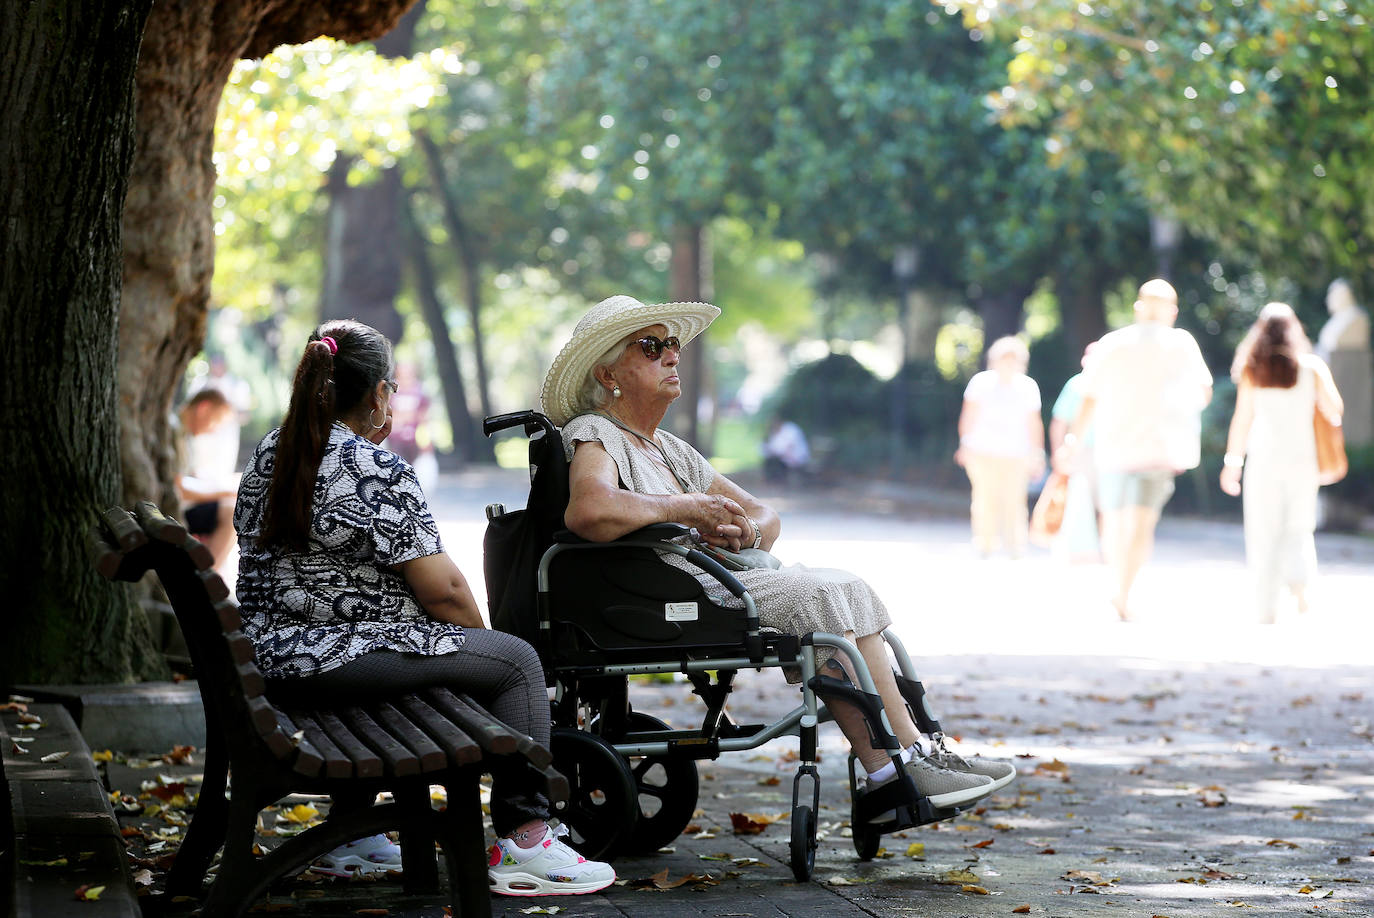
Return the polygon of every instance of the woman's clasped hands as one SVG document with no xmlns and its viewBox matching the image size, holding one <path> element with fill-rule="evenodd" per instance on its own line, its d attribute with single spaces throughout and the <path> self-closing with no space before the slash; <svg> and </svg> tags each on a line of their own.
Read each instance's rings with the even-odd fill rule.
<svg viewBox="0 0 1374 918">
<path fill-rule="evenodd" d="M 706 543 L 733 551 L 739 551 L 741 547 L 748 547 L 753 542 L 753 528 L 743 507 L 734 500 L 723 495 L 694 493 L 683 496 L 689 499 L 688 512 L 680 522 L 695 529 Z"/>
</svg>

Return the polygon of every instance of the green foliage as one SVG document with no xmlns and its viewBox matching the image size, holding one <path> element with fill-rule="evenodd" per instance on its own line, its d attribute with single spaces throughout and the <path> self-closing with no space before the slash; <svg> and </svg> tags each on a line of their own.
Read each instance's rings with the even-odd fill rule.
<svg viewBox="0 0 1374 918">
<path fill-rule="evenodd" d="M 300 287 L 318 289 L 321 268 L 319 237 L 327 197 L 320 194 L 324 176 L 339 156 L 349 157 L 353 181 L 364 181 L 374 170 L 394 165 L 411 147 L 408 119 L 413 111 L 429 106 L 442 91 L 440 74 L 463 67 L 458 56 L 444 50 L 397 61 L 325 38 L 302 45 L 284 46 L 258 61 L 240 61 L 231 73 L 220 103 L 214 158 L 219 177 L 214 205 L 216 244 L 215 304 L 233 306 L 251 314 L 281 307 L 280 291 Z"/>
<path fill-rule="evenodd" d="M 1049 123 L 1060 156 L 1070 159 L 1092 149 L 1117 154 L 1156 209 L 1179 217 L 1188 228 L 1271 273 L 1318 285 L 1341 273 L 1358 279 L 1374 273 L 1374 197 L 1369 194 L 1367 155 L 1374 136 L 1374 86 L 1367 73 L 1374 37 L 1367 15 L 1343 0 L 1205 2 L 1110 0 L 1089 5 L 1070 0 L 1014 0 L 997 4 L 970 0 L 962 4 L 972 25 L 990 28 L 1016 42 L 1006 88 L 994 97 L 1008 123 Z"/>
</svg>

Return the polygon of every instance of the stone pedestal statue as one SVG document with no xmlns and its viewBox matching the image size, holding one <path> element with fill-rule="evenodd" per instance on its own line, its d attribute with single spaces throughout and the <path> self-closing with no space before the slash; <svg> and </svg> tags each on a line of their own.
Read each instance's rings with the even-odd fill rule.
<svg viewBox="0 0 1374 918">
<path fill-rule="evenodd" d="M 1336 279 L 1328 287 L 1326 302 L 1330 318 L 1322 327 L 1315 346 L 1316 353 L 1330 366 L 1336 386 L 1344 402 L 1344 434 L 1347 445 L 1358 446 L 1374 441 L 1374 352 L 1371 348 L 1369 314 L 1356 303 L 1352 288 L 1344 279 Z"/>
</svg>

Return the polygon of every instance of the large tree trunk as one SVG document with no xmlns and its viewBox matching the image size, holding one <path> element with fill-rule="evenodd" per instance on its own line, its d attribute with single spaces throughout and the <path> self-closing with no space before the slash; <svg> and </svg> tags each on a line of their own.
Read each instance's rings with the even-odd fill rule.
<svg viewBox="0 0 1374 918">
<path fill-rule="evenodd" d="M 492 415 L 481 318 L 482 306 L 481 259 L 457 198 L 451 188 L 440 150 L 430 135 L 421 132 L 416 139 L 425 155 L 433 187 L 442 205 L 446 227 L 463 269 L 463 287 L 473 338 L 473 352 L 481 413 L 484 418 Z"/>
<path fill-rule="evenodd" d="M 120 501 L 120 470 L 115 377 L 121 258 L 121 216 L 134 148 L 134 78 L 140 42 L 153 0 L 0 2 L 0 202 L 6 221 L 0 236 L 0 350 L 5 382 L 0 389 L 0 420 L 8 439 L 0 462 L 0 590 L 6 612 L 0 662 L 1 682 L 121 681 L 161 672 L 143 616 L 130 602 L 126 590 L 97 576 L 83 544 L 96 512 Z"/>
<path fill-rule="evenodd" d="M 347 157 L 339 157 L 330 172 L 327 184 L 329 203 L 321 310 L 321 319 L 352 318 L 374 327 L 393 342 L 399 342 L 404 327 L 394 302 L 401 286 L 401 242 L 399 229 L 398 204 L 401 185 L 399 173 L 394 169 L 384 170 L 375 182 L 361 186 L 348 185 L 347 178 L 351 163 Z"/>
<path fill-rule="evenodd" d="M 187 362 L 203 345 L 213 266 L 212 202 L 214 190 L 213 130 L 224 82 L 237 59 L 261 56 L 279 45 L 306 41 L 325 34 L 350 43 L 373 38 L 390 28 L 414 0 L 354 0 L 336 3 L 316 3 L 305 0 L 167 0 L 156 4 L 148 22 L 137 74 L 137 147 L 124 222 L 125 261 L 119 380 L 124 499 L 155 497 L 169 510 L 178 510 L 170 484 L 176 472 L 169 419 L 173 398 Z"/>
<path fill-rule="evenodd" d="M 675 230 L 671 246 L 670 273 L 670 296 L 676 302 L 692 302 L 707 301 L 710 297 L 709 259 L 704 228 L 698 224 L 681 225 Z M 699 409 L 704 393 L 711 392 L 710 380 L 705 377 L 712 362 L 705 359 L 709 329 L 682 351 L 681 362 L 683 366 L 682 396 L 673 413 L 674 426 L 680 435 L 704 454 L 710 455 L 710 431 L 700 422 Z"/>
<path fill-rule="evenodd" d="M 462 461 L 474 462 L 481 452 L 483 458 L 491 458 L 491 448 L 478 438 L 475 423 L 468 410 L 465 386 L 437 288 L 434 270 L 428 254 L 427 243 L 416 222 L 408 199 L 402 199 L 402 218 L 405 243 L 409 251 L 414 274 L 413 282 L 434 347 L 437 368 L 446 410 L 450 423 L 455 452 Z"/>
</svg>

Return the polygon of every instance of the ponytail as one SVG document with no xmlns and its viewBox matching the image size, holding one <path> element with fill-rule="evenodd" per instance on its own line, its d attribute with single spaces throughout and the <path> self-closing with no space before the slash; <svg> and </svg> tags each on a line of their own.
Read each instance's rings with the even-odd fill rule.
<svg viewBox="0 0 1374 918">
<path fill-rule="evenodd" d="M 312 333 L 296 371 L 287 414 L 280 428 L 260 539 L 263 547 L 280 547 L 299 552 L 308 548 L 315 483 L 334 422 L 357 408 L 380 381 L 392 375 L 391 346 L 385 337 L 373 328 L 351 320 L 337 320 L 322 324 Z"/>
</svg>

